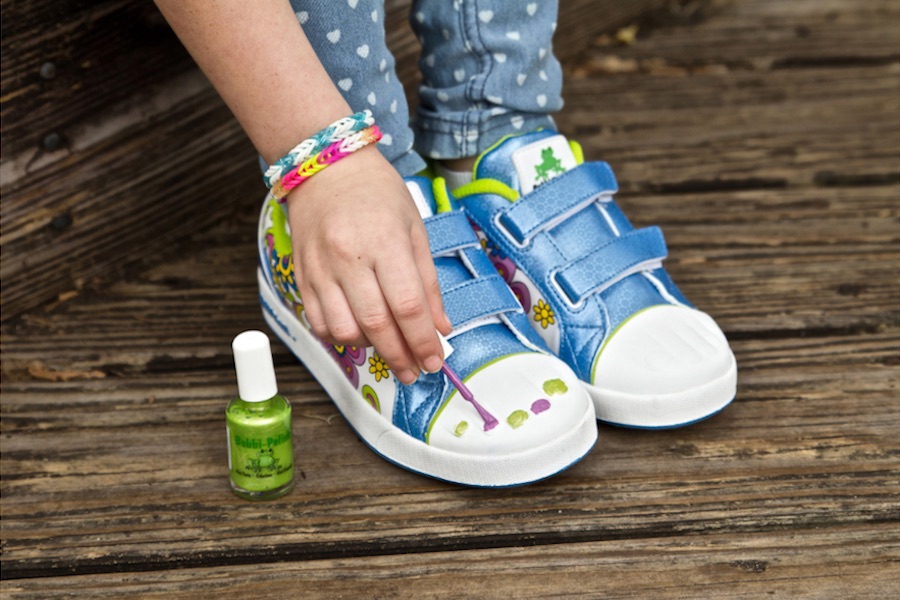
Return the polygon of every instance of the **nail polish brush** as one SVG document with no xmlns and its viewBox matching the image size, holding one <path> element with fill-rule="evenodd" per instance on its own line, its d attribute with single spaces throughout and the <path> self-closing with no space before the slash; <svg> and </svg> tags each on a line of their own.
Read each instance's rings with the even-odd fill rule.
<svg viewBox="0 0 900 600">
<path fill-rule="evenodd" d="M 452 347 L 443 335 L 438 332 L 444 353 L 444 361 L 441 369 L 443 373 L 464 399 L 471 403 L 482 418 L 484 422 L 484 431 L 489 431 L 498 425 L 498 420 L 488 411 L 476 401 L 472 393 L 448 363 L 447 359 L 453 351 Z"/>
</svg>

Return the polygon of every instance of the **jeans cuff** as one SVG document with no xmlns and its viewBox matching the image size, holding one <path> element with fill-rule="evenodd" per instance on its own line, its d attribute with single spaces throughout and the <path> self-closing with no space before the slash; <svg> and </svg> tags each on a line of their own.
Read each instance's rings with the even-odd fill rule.
<svg viewBox="0 0 900 600">
<path fill-rule="evenodd" d="M 506 135 L 525 133 L 543 128 L 555 129 L 555 122 L 550 114 L 518 112 L 500 108 L 454 113 L 437 113 L 418 107 L 412 126 L 414 131 L 415 147 L 419 154 L 430 159 L 450 159 L 476 157 L 491 147 Z"/>
</svg>

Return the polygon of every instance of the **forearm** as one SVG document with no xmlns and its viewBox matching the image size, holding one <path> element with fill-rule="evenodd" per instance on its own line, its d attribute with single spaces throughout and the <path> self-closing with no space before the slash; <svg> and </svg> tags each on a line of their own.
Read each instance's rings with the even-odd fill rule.
<svg viewBox="0 0 900 600">
<path fill-rule="evenodd" d="M 179 38 L 229 107 L 260 154 L 271 164 L 302 140 L 336 120 L 352 112 L 322 66 L 302 30 L 287 0 L 156 0 L 157 5 Z"/>
</svg>

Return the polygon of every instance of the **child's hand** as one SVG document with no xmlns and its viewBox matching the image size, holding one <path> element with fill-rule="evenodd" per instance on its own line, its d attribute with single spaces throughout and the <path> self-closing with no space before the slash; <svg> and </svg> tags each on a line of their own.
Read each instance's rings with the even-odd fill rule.
<svg viewBox="0 0 900 600">
<path fill-rule="evenodd" d="M 292 239 L 295 274 L 308 321 L 317 336 L 331 343 L 358 346 L 373 345 L 403 383 L 413 383 L 421 369 L 431 372 L 440 370 L 442 352 L 435 328 L 448 335 L 452 327 L 444 312 L 440 291 L 424 225 L 402 178 L 373 146 L 362 149 L 317 174 L 288 195 L 287 200 Z"/>
</svg>

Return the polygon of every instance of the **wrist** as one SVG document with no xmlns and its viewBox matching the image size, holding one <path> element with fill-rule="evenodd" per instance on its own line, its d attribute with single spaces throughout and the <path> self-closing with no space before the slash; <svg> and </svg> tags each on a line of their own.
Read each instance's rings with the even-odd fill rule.
<svg viewBox="0 0 900 600">
<path fill-rule="evenodd" d="M 370 113 L 365 111 L 342 121 L 342 123 L 334 124 L 298 145 L 299 153 L 288 155 L 267 170 L 265 177 L 267 185 L 271 185 L 272 196 L 281 202 L 288 192 L 309 180 L 328 167 L 341 161 L 367 146 L 376 144 L 382 137 L 380 129 L 375 125 L 365 127 L 367 122 L 372 122 Z M 298 162 L 308 155 L 313 155 L 302 163 Z M 283 171 L 293 164 L 297 165 L 285 173 Z M 345 124 L 349 133 L 341 129 Z"/>
</svg>

